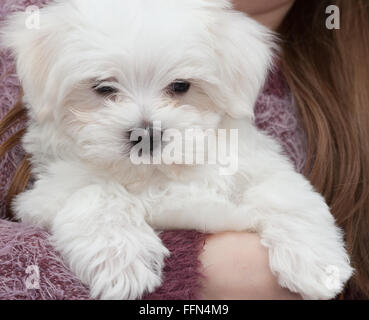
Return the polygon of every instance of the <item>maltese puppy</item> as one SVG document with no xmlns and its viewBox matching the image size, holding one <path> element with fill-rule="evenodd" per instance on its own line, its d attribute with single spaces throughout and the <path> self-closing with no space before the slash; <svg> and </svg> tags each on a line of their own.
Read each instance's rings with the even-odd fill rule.
<svg viewBox="0 0 369 320">
<path fill-rule="evenodd" d="M 306 299 L 332 299 L 341 291 L 352 273 L 342 234 L 323 199 L 285 157 L 276 141 L 256 129 L 253 120 L 253 107 L 273 59 L 274 46 L 272 33 L 244 14 L 232 10 L 230 0 L 67 0 L 54 2 L 41 10 L 39 28 L 26 28 L 27 13 L 15 13 L 3 29 L 2 40 L 15 54 L 18 72 L 24 91 L 24 102 L 29 112 L 30 122 L 22 144 L 31 157 L 35 185 L 17 197 L 14 203 L 14 211 L 21 220 L 49 229 L 53 243 L 71 269 L 91 290 L 91 297 L 105 299 L 136 299 L 160 286 L 163 264 L 168 252 L 157 235 L 160 229 L 193 229 L 205 232 L 238 231 L 257 232 L 269 251 L 270 269 L 278 278 L 279 284 Z M 213 138 L 221 140 L 221 129 L 229 133 L 223 141 L 230 144 L 229 166 L 209 155 L 216 149 Z M 199 150 L 178 147 L 165 151 L 166 147 L 188 143 L 187 131 L 197 138 L 205 131 L 210 133 L 207 141 Z M 206 163 L 178 161 L 202 154 L 208 155 Z"/>
</svg>

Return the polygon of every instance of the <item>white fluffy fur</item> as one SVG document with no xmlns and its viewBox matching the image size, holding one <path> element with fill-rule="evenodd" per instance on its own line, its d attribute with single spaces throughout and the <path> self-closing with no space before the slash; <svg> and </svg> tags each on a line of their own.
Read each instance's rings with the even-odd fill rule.
<svg viewBox="0 0 369 320">
<path fill-rule="evenodd" d="M 322 197 L 314 190 L 306 179 L 295 172 L 291 163 L 283 156 L 277 143 L 257 130 L 253 124 L 253 107 L 272 59 L 273 36 L 264 28 L 243 14 L 231 10 L 229 1 L 221 0 L 70 0 L 59 1 L 41 10 L 41 30 L 27 30 L 24 25 L 25 13 L 18 13 L 10 19 L 2 38 L 16 55 L 18 72 L 22 83 L 31 120 L 24 142 L 25 150 L 32 155 L 33 172 L 38 180 L 33 188 L 17 197 L 14 207 L 19 219 L 51 229 L 54 244 L 71 268 L 91 289 L 91 296 L 106 299 L 135 299 L 160 285 L 163 261 L 169 253 L 153 230 L 189 228 L 207 232 L 230 231 L 257 231 L 270 253 L 270 268 L 278 277 L 280 285 L 300 294 L 307 299 L 333 299 L 352 274 L 342 235 Z M 240 132 L 240 170 L 233 176 L 219 176 L 217 166 L 133 166 L 126 155 L 127 147 L 122 133 L 143 120 L 160 120 L 168 128 L 183 130 L 187 128 L 238 128 Z M 121 91 L 116 99 L 107 101 L 90 90 L 94 80 L 116 80 Z M 191 79 L 193 85 L 187 94 L 177 99 L 169 98 L 163 91 L 174 79 Z M 327 266 L 335 266 L 338 270 L 338 287 L 327 286 Z"/>
</svg>

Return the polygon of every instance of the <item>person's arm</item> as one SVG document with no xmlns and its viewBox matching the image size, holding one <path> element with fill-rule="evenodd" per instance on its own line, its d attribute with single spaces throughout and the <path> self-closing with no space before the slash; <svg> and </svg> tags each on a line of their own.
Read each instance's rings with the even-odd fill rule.
<svg viewBox="0 0 369 320">
<path fill-rule="evenodd" d="M 260 244 L 260 239 L 257 234 L 249 233 L 233 233 L 231 232 L 212 235 L 207 237 L 205 246 L 200 256 L 200 260 L 202 265 L 201 271 L 203 275 L 202 282 L 202 287 L 198 298 L 208 300 L 280 300 L 301 299 L 299 295 L 291 293 L 290 291 L 279 286 L 277 279 L 271 272 L 269 267 L 268 250 Z"/>
</svg>

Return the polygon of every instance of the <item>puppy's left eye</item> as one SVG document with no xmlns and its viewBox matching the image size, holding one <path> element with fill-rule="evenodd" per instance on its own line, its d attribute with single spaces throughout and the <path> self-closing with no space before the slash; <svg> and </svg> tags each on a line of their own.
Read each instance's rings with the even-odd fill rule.
<svg viewBox="0 0 369 320">
<path fill-rule="evenodd" d="M 106 96 L 114 94 L 118 92 L 119 91 L 115 88 L 111 86 L 105 85 L 95 85 L 92 89 L 98 94 L 102 96 Z"/>
<path fill-rule="evenodd" d="M 189 81 L 185 80 L 177 80 L 175 81 L 169 85 L 168 90 L 169 93 L 174 94 L 183 94 L 189 91 L 191 84 Z"/>
</svg>

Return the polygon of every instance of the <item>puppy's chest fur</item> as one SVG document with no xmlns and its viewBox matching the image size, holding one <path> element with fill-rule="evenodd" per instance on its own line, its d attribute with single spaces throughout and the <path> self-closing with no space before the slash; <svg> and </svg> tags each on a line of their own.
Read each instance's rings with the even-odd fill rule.
<svg viewBox="0 0 369 320">
<path fill-rule="evenodd" d="M 230 212 L 234 211 L 242 201 L 242 196 L 247 188 L 247 183 L 240 175 L 224 176 L 220 176 L 215 167 L 208 167 L 205 169 L 184 169 L 181 174 L 174 177 L 169 177 L 161 173 L 156 173 L 146 180 L 125 186 L 126 189 L 145 207 L 148 221 L 155 229 L 186 229 L 192 227 L 187 217 L 194 214 L 203 215 L 206 220 L 209 214 L 215 211 Z M 206 226 L 200 225 L 196 228 L 202 231 L 206 231 Z"/>
</svg>

